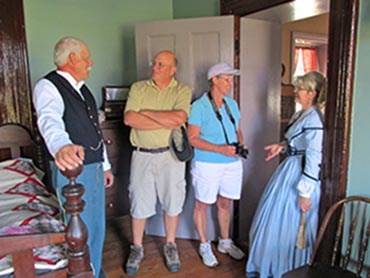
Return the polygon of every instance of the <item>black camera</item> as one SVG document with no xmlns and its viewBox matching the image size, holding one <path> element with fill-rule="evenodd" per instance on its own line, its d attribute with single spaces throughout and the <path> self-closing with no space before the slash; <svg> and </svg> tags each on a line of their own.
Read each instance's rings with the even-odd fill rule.
<svg viewBox="0 0 370 278">
<path fill-rule="evenodd" d="M 247 148 L 243 145 L 238 142 L 230 144 L 234 146 L 235 146 L 236 150 L 235 148 L 235 153 L 240 156 L 244 158 L 245 159 L 247 159 L 249 152 Z"/>
</svg>

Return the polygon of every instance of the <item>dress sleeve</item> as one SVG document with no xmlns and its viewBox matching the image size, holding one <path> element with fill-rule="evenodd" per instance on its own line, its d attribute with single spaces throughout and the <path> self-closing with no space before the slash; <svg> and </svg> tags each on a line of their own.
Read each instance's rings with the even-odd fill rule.
<svg viewBox="0 0 370 278">
<path fill-rule="evenodd" d="M 312 182 L 308 182 L 304 179 L 302 179 L 298 182 L 297 189 L 301 197 L 310 198 L 311 195 L 315 188 L 315 184 L 311 183 Z"/>
<path fill-rule="evenodd" d="M 297 187 L 300 196 L 305 197 L 309 197 L 314 190 L 317 183 L 320 179 L 320 175 L 322 155 L 323 126 L 323 125 L 318 115 L 315 112 L 312 116 L 307 119 L 307 123 L 304 128 L 303 137 L 303 142 L 305 151 L 304 164 L 300 181 L 298 182 Z"/>
</svg>

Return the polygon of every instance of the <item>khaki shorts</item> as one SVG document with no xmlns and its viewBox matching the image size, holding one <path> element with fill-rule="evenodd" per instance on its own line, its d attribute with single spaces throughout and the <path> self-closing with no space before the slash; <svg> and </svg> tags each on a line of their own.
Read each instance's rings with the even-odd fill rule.
<svg viewBox="0 0 370 278">
<path fill-rule="evenodd" d="M 185 196 L 186 181 L 185 180 L 185 163 L 175 160 L 169 151 L 155 154 L 137 151 L 134 151 L 132 156 L 131 165 L 130 183 L 129 188 L 129 196 L 131 203 L 131 207 L 130 212 L 132 217 L 140 219 L 147 218 L 156 214 L 156 204 L 158 199 L 164 211 L 170 216 L 177 216 L 182 212 Z"/>
</svg>

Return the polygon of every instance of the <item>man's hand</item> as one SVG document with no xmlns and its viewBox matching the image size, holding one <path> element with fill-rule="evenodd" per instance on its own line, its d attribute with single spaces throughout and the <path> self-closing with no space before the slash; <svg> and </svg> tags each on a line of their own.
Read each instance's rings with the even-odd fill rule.
<svg viewBox="0 0 370 278">
<path fill-rule="evenodd" d="M 66 145 L 59 149 L 55 156 L 55 162 L 57 166 L 61 171 L 65 171 L 67 169 L 71 170 L 72 169 L 78 167 L 78 166 L 83 164 L 84 156 L 84 149 L 82 146 L 78 145 L 68 144 L 70 145 Z"/>
<path fill-rule="evenodd" d="M 104 182 L 105 188 L 111 188 L 114 182 L 114 177 L 111 170 L 108 170 L 104 171 Z"/>
</svg>

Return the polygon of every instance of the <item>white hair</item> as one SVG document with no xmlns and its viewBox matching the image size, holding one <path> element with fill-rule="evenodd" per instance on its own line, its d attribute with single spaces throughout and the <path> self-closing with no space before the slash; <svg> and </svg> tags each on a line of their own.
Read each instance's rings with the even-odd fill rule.
<svg viewBox="0 0 370 278">
<path fill-rule="evenodd" d="M 299 76 L 294 80 L 293 84 L 295 87 L 304 89 L 310 91 L 315 91 L 317 94 L 314 101 L 320 106 L 324 105 L 326 101 L 326 80 L 322 73 L 316 71 L 312 71 L 300 76 Z"/>
<path fill-rule="evenodd" d="M 75 53 L 80 54 L 82 50 L 82 45 L 86 45 L 85 44 L 82 40 L 72 37 L 65 37 L 61 39 L 60 39 L 55 46 L 54 53 L 54 62 L 57 67 L 65 64 L 67 60 L 70 53 Z"/>
</svg>

